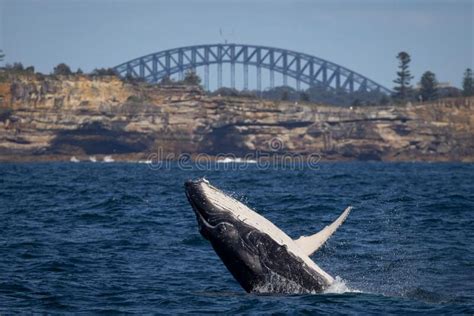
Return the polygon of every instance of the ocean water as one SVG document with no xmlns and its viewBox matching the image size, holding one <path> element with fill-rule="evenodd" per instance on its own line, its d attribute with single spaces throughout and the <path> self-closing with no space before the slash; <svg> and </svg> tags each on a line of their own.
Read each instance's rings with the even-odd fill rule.
<svg viewBox="0 0 474 316">
<path fill-rule="evenodd" d="M 474 164 L 420 163 L 322 163 L 316 168 L 300 170 L 261 170 L 256 166 L 248 166 L 243 170 L 223 170 L 182 170 L 176 165 L 154 171 L 144 164 L 120 163 L 32 163 L 32 164 L 0 164 L 0 314 L 21 313 L 132 313 L 175 314 L 198 313 L 256 314 L 474 314 Z M 262 295 L 245 293 L 226 269 L 207 241 L 199 235 L 195 217 L 186 199 L 183 188 L 184 180 L 203 177 L 245 202 L 272 221 L 293 237 L 316 232 L 332 221 L 350 204 L 354 208 L 348 219 L 322 249 L 312 256 L 314 261 L 338 280 L 328 293 L 312 295 Z"/>
</svg>

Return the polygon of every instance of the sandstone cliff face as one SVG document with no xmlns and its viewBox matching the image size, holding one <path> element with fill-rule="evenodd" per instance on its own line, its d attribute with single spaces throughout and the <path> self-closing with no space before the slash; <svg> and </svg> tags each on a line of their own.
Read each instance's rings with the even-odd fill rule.
<svg viewBox="0 0 474 316">
<path fill-rule="evenodd" d="M 176 155 L 183 153 L 234 154 L 240 156 L 250 153 L 284 153 L 319 154 L 325 160 L 385 160 L 474 161 L 474 99 L 450 99 L 428 104 L 393 107 L 363 107 L 354 109 L 319 105 L 268 101 L 240 98 L 208 97 L 198 87 L 164 87 L 127 84 L 113 77 L 91 78 L 85 76 L 55 77 L 22 76 L 0 84 L 0 159 L 5 161 L 67 159 L 71 156 L 84 157 L 92 155 L 113 155 L 115 159 L 145 159 L 149 154 L 159 151 Z"/>
</svg>

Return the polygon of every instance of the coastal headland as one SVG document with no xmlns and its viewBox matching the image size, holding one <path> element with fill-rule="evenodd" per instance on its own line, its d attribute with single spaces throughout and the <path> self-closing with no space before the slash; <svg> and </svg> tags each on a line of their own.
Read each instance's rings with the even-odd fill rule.
<svg viewBox="0 0 474 316">
<path fill-rule="evenodd" d="M 325 161 L 371 160 L 390 161 L 474 161 L 474 98 L 449 98 L 427 103 L 380 106 L 343 107 L 292 101 L 272 101 L 249 97 L 210 96 L 197 86 L 169 85 L 152 85 L 144 83 L 130 83 L 113 76 L 98 77 L 82 75 L 61 76 L 29 74 L 4 78 L 0 84 L 0 161 L 69 161 L 72 156 L 84 161 L 91 157 L 111 157 L 116 161 L 145 160 L 154 153 L 176 157 L 185 153 L 193 157 L 201 153 L 213 156 L 231 154 L 239 158 L 252 153 L 309 155 L 317 154 Z"/>
</svg>

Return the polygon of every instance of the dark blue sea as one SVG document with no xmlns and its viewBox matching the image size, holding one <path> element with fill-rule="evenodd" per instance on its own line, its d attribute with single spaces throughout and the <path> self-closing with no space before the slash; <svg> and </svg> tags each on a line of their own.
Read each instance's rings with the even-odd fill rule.
<svg viewBox="0 0 474 316">
<path fill-rule="evenodd" d="M 263 170 L 251 165 L 246 168 L 221 168 L 182 170 L 177 165 L 153 170 L 144 164 L 122 163 L 56 163 L 0 164 L 0 314 L 31 313 L 65 314 L 70 313 L 101 314 L 133 313 L 172 314 L 216 313 L 239 314 L 474 314 L 474 164 L 428 163 L 362 163 L 320 163 L 318 167 L 297 170 L 268 168 Z M 315 262 L 339 281 L 340 289 L 333 292 L 314 295 L 261 295 L 245 293 L 226 269 L 209 244 L 199 235 L 195 218 L 183 190 L 183 181 L 203 176 L 215 185 L 247 203 L 293 237 L 316 232 L 332 221 L 350 204 L 354 208 L 348 219 L 322 249 L 312 256 Z"/>
</svg>

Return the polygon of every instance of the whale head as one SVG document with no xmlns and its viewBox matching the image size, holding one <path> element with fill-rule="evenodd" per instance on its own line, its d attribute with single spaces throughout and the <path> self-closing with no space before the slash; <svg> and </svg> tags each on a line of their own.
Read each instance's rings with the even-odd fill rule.
<svg viewBox="0 0 474 316">
<path fill-rule="evenodd" d="M 222 239 L 222 235 L 227 233 L 227 226 L 231 229 L 232 221 L 230 212 L 220 207 L 211 201 L 208 194 L 205 193 L 206 187 L 210 187 L 206 179 L 200 179 L 194 181 L 190 180 L 185 183 L 185 189 L 186 195 L 194 211 L 199 226 L 199 230 L 202 236 L 209 240 L 217 238 Z"/>
<path fill-rule="evenodd" d="M 232 211 L 236 201 L 222 193 L 212 186 L 204 179 L 200 179 L 195 181 L 186 181 L 185 188 L 186 195 L 195 213 L 201 235 L 209 241 L 218 255 L 236 279 L 247 292 L 252 291 L 256 284 L 263 282 L 262 277 L 262 268 L 259 257 L 259 252 L 254 239 L 259 237 L 259 232 L 254 230 L 239 219 L 239 215 Z"/>
</svg>

